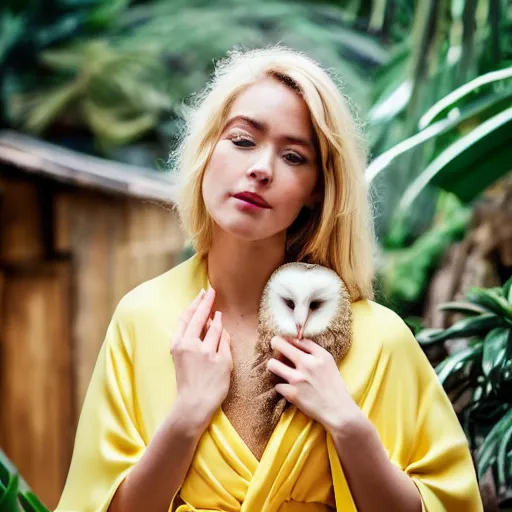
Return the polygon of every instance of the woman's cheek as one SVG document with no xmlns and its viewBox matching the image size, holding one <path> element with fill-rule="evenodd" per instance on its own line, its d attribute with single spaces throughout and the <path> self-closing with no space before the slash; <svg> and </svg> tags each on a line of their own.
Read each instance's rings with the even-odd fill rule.
<svg viewBox="0 0 512 512">
<path fill-rule="evenodd" d="M 228 171 L 227 165 L 230 161 L 228 147 L 227 149 L 226 144 L 218 143 L 210 159 L 205 175 L 209 175 L 217 180 L 222 178 L 222 175 Z"/>
<path fill-rule="evenodd" d="M 215 201 L 215 198 L 219 199 L 223 196 L 232 192 L 228 184 L 233 184 L 233 179 L 230 178 L 230 169 L 233 165 L 232 157 L 230 159 L 229 151 L 224 147 L 222 147 L 218 144 L 211 158 L 204 175 L 202 188 L 203 198 L 207 207 L 211 207 Z"/>
</svg>

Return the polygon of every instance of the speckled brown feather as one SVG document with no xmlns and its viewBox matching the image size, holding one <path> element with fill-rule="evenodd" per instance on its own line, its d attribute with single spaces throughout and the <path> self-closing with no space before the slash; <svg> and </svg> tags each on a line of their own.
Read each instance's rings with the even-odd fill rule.
<svg viewBox="0 0 512 512">
<path fill-rule="evenodd" d="M 288 263 L 278 268 L 271 276 L 264 289 L 260 303 L 259 311 L 258 342 L 256 349 L 257 356 L 253 368 L 258 388 L 256 406 L 261 420 L 256 430 L 256 434 L 260 440 L 267 440 L 276 426 L 283 412 L 289 404 L 285 398 L 275 391 L 274 386 L 283 380 L 268 370 L 266 364 L 271 357 L 282 358 L 279 353 L 273 351 L 270 344 L 273 337 L 283 335 L 274 323 L 273 316 L 269 310 L 268 303 L 269 284 L 278 272 L 290 265 L 303 265 L 310 269 L 319 266 L 314 264 L 296 263 Z M 310 338 L 332 355 L 338 366 L 349 350 L 351 343 L 352 313 L 350 296 L 345 283 L 341 281 L 341 296 L 336 313 L 323 333 Z"/>
</svg>

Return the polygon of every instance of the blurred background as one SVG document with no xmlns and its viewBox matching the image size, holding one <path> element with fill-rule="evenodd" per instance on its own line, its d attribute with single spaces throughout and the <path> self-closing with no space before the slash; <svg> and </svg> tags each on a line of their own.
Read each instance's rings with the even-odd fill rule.
<svg viewBox="0 0 512 512">
<path fill-rule="evenodd" d="M 56 506 L 67 474 L 78 416 L 100 345 L 117 302 L 131 288 L 181 262 L 192 253 L 172 211 L 175 185 L 167 160 L 183 125 L 184 101 L 203 88 L 216 61 L 234 46 L 252 48 L 280 42 L 304 51 L 337 74 L 368 139 L 372 158 L 365 174 L 371 186 L 379 245 L 376 300 L 397 311 L 413 330 L 453 402 L 472 449 L 486 511 L 512 510 L 512 83 L 512 0 L 365 0 L 297 1 L 285 0 L 3 0 L 0 9 L 0 510 L 45 510 Z"/>
</svg>

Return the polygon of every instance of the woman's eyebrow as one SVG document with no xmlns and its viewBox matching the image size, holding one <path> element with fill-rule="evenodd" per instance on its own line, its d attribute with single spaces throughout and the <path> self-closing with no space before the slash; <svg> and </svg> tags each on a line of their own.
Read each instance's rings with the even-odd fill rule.
<svg viewBox="0 0 512 512">
<path fill-rule="evenodd" d="M 249 125 L 256 130 L 265 134 L 268 130 L 268 126 L 265 122 L 259 121 L 247 116 L 243 115 L 237 115 L 227 121 L 225 128 L 226 130 L 232 125 L 237 122 L 241 122 L 245 123 Z M 315 152 L 315 146 L 314 141 L 303 138 L 289 135 L 287 136 L 283 136 L 282 139 L 289 143 L 308 147 Z"/>
</svg>

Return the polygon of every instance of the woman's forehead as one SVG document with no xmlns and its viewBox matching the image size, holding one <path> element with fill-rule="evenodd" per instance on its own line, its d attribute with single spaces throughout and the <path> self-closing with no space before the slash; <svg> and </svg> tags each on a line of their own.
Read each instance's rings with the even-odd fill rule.
<svg viewBox="0 0 512 512">
<path fill-rule="evenodd" d="M 262 131 L 276 129 L 281 132 L 285 132 L 291 138 L 295 137 L 312 139 L 313 131 L 309 109 L 302 97 L 289 87 L 272 78 L 266 78 L 251 85 L 237 95 L 228 113 L 226 126 L 234 123 L 247 124 L 254 128 Z"/>
</svg>

